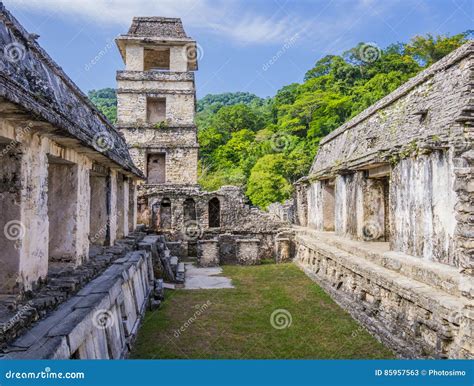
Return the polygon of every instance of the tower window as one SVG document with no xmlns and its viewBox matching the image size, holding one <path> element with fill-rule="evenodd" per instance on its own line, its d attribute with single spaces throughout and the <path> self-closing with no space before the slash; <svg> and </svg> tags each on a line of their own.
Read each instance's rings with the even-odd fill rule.
<svg viewBox="0 0 474 386">
<path fill-rule="evenodd" d="M 166 177 L 166 157 L 164 153 L 158 154 L 150 154 L 148 157 L 148 178 L 147 182 L 150 184 L 154 184 L 165 183 Z"/>
<path fill-rule="evenodd" d="M 147 119 L 148 123 L 158 123 L 164 121 L 166 118 L 166 98 L 147 98 Z"/>
<path fill-rule="evenodd" d="M 144 49 L 144 71 L 163 70 L 170 70 L 170 48 L 164 49 Z"/>
</svg>

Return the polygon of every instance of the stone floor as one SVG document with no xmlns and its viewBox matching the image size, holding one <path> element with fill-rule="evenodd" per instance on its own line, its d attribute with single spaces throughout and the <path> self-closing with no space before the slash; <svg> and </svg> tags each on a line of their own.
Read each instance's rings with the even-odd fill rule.
<svg viewBox="0 0 474 386">
<path fill-rule="evenodd" d="M 192 263 L 186 263 L 185 266 L 186 270 L 185 277 L 185 282 L 184 289 L 190 290 L 199 289 L 211 289 L 234 288 L 230 279 L 226 277 L 222 276 L 217 276 L 222 274 L 222 268 L 218 267 L 206 268 L 201 268 L 197 267 Z"/>
</svg>

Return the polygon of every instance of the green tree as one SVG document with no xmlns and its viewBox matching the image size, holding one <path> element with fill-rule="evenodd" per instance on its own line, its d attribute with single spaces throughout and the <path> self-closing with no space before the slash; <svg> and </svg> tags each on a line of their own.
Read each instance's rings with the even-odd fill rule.
<svg viewBox="0 0 474 386">
<path fill-rule="evenodd" d="M 115 124 L 117 120 L 117 101 L 115 89 L 109 88 L 104 88 L 106 89 L 92 90 L 88 92 L 88 96 L 91 101 L 108 119 L 111 123 Z"/>
<path fill-rule="evenodd" d="M 412 38 L 405 48 L 406 53 L 416 59 L 424 66 L 429 66 L 465 43 L 472 34 L 472 31 L 468 31 L 452 36 L 427 34 L 426 36 L 416 36 Z"/>
</svg>

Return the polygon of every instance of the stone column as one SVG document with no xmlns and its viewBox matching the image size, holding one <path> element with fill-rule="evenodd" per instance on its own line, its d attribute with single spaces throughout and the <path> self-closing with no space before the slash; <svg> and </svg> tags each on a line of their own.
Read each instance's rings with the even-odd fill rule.
<svg viewBox="0 0 474 386">
<path fill-rule="evenodd" d="M 27 131 L 21 131 L 5 122 L 0 131 L 7 137 L 5 143 L 0 144 L 0 264 L 0 293 L 13 293 L 34 289 L 36 283 L 47 275 L 48 263 L 48 240 L 49 236 L 47 208 L 47 165 L 45 144 L 38 135 L 31 134 Z"/>
<path fill-rule="evenodd" d="M 201 240 L 197 243 L 199 243 L 199 265 L 203 267 L 211 267 L 219 265 L 219 248 L 217 239 L 211 239 L 209 240 Z"/>
<path fill-rule="evenodd" d="M 276 262 L 278 263 L 282 263 L 289 262 L 291 259 L 291 242 L 290 238 L 286 237 L 278 237 L 275 239 L 276 247 Z"/>
<path fill-rule="evenodd" d="M 129 180 L 128 178 L 124 178 L 123 185 L 123 201 L 122 205 L 123 209 L 122 208 L 123 214 L 123 231 L 124 237 L 128 235 L 129 231 L 129 197 L 130 189 Z"/>
<path fill-rule="evenodd" d="M 109 210 L 109 245 L 114 245 L 117 238 L 117 219 L 118 221 L 117 214 L 117 171 L 112 169 L 111 169 L 108 180 L 109 180 L 109 200 L 108 204 Z"/>
<path fill-rule="evenodd" d="M 255 238 L 256 239 L 236 239 L 236 254 L 238 262 L 243 265 L 254 265 L 259 263 L 259 257 L 258 259 L 259 246 L 260 240 Z"/>
</svg>

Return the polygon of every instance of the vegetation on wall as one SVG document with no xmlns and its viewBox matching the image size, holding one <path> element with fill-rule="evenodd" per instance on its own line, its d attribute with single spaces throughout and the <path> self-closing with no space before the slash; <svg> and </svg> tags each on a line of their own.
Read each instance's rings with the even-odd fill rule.
<svg viewBox="0 0 474 386">
<path fill-rule="evenodd" d="M 287 199 L 292 194 L 292 184 L 307 173 L 316 154 L 320 140 L 336 128 L 397 88 L 424 68 L 430 65 L 467 41 L 470 32 L 450 36 L 416 36 L 408 43 L 393 44 L 382 50 L 373 45 L 361 43 L 341 55 L 329 55 L 317 61 L 312 69 L 307 71 L 301 84 L 295 83 L 282 87 L 274 97 L 264 99 L 252 94 L 240 92 L 205 96 L 198 102 L 196 120 L 200 145 L 199 182 L 205 190 L 214 190 L 224 185 L 241 185 L 253 204 L 266 208 L 270 203 Z M 111 119 L 115 121 L 116 110 L 111 102 L 113 89 L 105 89 L 90 92 L 91 100 Z"/>
</svg>

